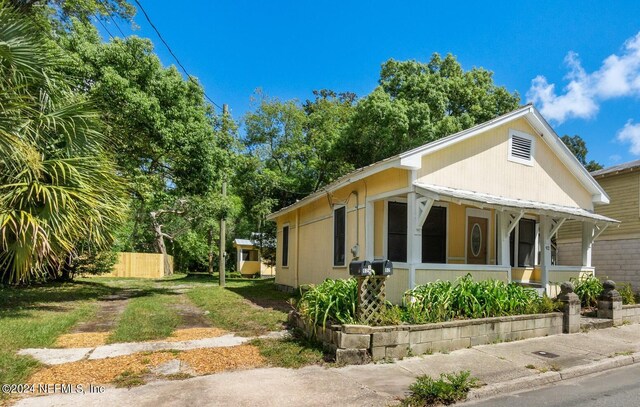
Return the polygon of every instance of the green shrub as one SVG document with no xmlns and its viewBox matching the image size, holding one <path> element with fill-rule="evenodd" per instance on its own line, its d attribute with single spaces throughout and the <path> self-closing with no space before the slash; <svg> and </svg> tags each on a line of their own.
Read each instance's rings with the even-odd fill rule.
<svg viewBox="0 0 640 407">
<path fill-rule="evenodd" d="M 315 326 L 321 323 L 323 327 L 326 326 L 327 322 L 334 323 L 348 324 L 356 322 L 357 296 L 357 281 L 352 278 L 347 280 L 334 280 L 328 279 L 318 285 L 310 285 L 305 293 L 303 293 L 297 304 L 299 313 Z"/>
<path fill-rule="evenodd" d="M 537 313 L 548 313 L 553 312 L 560 311 L 563 305 L 563 304 L 556 300 L 551 299 L 546 294 L 540 298 L 538 305 Z"/>
<path fill-rule="evenodd" d="M 586 277 L 585 276 L 578 278 L 571 278 L 570 280 L 574 285 L 574 291 L 579 297 L 581 301 L 581 305 L 584 307 L 593 307 L 597 306 L 597 299 L 603 290 L 602 284 L 598 278 L 594 276 L 590 276 Z"/>
<path fill-rule="evenodd" d="M 410 386 L 411 395 L 402 402 L 405 406 L 421 405 L 429 405 L 442 404 L 449 405 L 462 400 L 466 399 L 467 395 L 471 388 L 478 386 L 477 378 L 470 377 L 470 371 L 462 371 L 458 373 L 441 374 L 439 379 L 435 380 L 426 375 L 418 377 L 415 383 Z"/>
<path fill-rule="evenodd" d="M 514 283 L 508 284 L 498 280 L 487 280 L 476 282 L 469 274 L 459 278 L 453 283 L 446 281 L 438 281 L 419 286 L 406 292 L 404 297 L 405 315 L 405 321 L 414 323 L 440 322 L 460 318 L 479 318 L 534 313 L 539 312 L 541 300 L 535 290 L 523 287 Z"/>
<path fill-rule="evenodd" d="M 632 287 L 630 283 L 623 283 L 619 285 L 618 291 L 622 298 L 623 305 L 632 305 L 636 303 L 635 296 L 635 294 Z"/>
<path fill-rule="evenodd" d="M 381 325 L 399 325 L 403 323 L 404 319 L 404 314 L 402 308 L 396 305 L 392 305 L 391 303 L 388 303 L 381 313 Z"/>
</svg>

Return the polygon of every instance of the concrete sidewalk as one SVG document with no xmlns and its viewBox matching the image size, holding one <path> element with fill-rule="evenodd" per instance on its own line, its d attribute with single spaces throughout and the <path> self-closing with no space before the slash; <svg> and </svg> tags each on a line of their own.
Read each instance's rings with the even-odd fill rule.
<svg viewBox="0 0 640 407">
<path fill-rule="evenodd" d="M 560 335 L 477 347 L 455 351 L 448 354 L 438 354 L 409 358 L 393 363 L 329 368 L 313 366 L 296 370 L 277 368 L 268 368 L 222 373 L 179 381 L 159 381 L 128 390 L 111 388 L 100 394 L 51 395 L 20 400 L 18 406 L 102 406 L 106 405 L 167 406 L 231 405 L 236 406 L 321 406 L 333 404 L 351 406 L 386 406 L 406 395 L 410 384 L 421 374 L 437 376 L 442 372 L 469 370 L 486 385 L 472 392 L 471 398 L 480 398 L 534 387 L 612 368 L 640 362 L 640 324 L 567 335 Z"/>
</svg>

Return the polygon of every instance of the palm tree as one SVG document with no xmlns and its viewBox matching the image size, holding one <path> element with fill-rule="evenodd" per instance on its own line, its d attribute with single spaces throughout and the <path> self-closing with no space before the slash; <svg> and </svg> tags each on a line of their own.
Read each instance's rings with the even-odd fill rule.
<svg viewBox="0 0 640 407">
<path fill-rule="evenodd" d="M 99 250 L 109 247 L 113 238 L 111 231 L 122 219 L 123 186 L 102 146 L 105 142 L 97 112 L 93 110 L 88 102 L 71 90 L 62 76 L 56 74 L 56 63 L 62 59 L 49 39 L 43 36 L 30 18 L 0 0 L 0 276 L 2 280 L 14 283 L 25 283 L 37 277 L 58 274 L 76 251 L 76 246 L 81 242 L 89 242 L 92 247 Z"/>
</svg>

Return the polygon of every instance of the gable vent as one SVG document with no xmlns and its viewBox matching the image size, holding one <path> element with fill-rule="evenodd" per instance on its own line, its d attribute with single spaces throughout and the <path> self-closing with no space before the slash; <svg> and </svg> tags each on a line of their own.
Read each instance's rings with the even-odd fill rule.
<svg viewBox="0 0 640 407">
<path fill-rule="evenodd" d="M 515 135 L 512 135 L 511 150 L 511 157 L 518 158 L 524 160 L 531 161 L 532 140 Z"/>
</svg>

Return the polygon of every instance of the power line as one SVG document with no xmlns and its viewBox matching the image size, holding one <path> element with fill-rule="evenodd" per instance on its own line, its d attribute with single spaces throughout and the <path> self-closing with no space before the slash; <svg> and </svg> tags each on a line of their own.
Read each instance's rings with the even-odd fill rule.
<svg viewBox="0 0 640 407">
<path fill-rule="evenodd" d="M 166 41 L 164 39 L 159 31 L 156 27 L 151 20 L 149 16 L 141 4 L 138 0 L 134 0 L 137 5 L 142 12 L 145 18 L 151 26 L 156 33 L 159 38 L 173 57 L 177 63 L 189 79 L 194 79 L 188 72 Z M 203 93 L 206 99 L 222 111 L 222 107 L 213 101 L 206 93 L 203 88 Z"/>
<path fill-rule="evenodd" d="M 103 23 L 99 17 L 97 16 L 96 15 L 96 20 L 108 34 L 111 39 L 114 39 L 114 37 L 111 33 Z"/>
<path fill-rule="evenodd" d="M 126 37 L 125 35 L 115 20 L 112 16 L 113 15 L 109 14 L 109 17 L 116 27 L 124 39 Z"/>
</svg>

